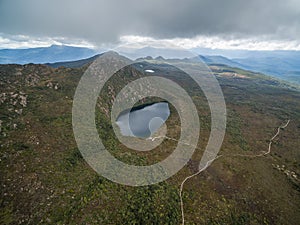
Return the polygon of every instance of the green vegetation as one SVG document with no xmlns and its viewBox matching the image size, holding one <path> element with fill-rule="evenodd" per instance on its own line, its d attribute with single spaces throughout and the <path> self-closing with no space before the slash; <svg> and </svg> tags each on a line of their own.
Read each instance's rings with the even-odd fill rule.
<svg viewBox="0 0 300 225">
<path fill-rule="evenodd" d="M 1 130 L 0 135 L 0 224 L 180 224 L 181 216 L 178 192 L 180 184 L 184 178 L 197 170 L 202 152 L 197 150 L 193 157 L 186 167 L 173 177 L 162 183 L 145 187 L 127 187 L 112 182 L 96 174 L 87 164 L 77 148 L 72 129 L 72 99 L 78 82 L 86 67 L 72 69 L 63 67 L 54 69 L 43 65 L 0 65 L 1 104 L 0 109 Z M 224 93 L 228 109 L 228 130 L 220 154 L 229 156 L 216 161 L 202 174 L 188 181 L 183 192 L 187 224 L 296 224 L 300 221 L 299 212 L 300 137 L 300 92 L 294 88 L 270 79 L 264 75 L 236 69 L 212 66 L 212 70 L 216 74 Z M 144 75 L 135 68 L 128 67 L 120 72 L 108 82 L 101 95 L 97 106 L 96 121 L 99 135 L 110 152 L 121 161 L 136 165 L 147 165 L 160 161 L 168 156 L 177 144 L 173 141 L 164 141 L 163 145 L 149 152 L 138 152 L 128 149 L 119 142 L 115 136 L 110 121 L 111 100 L 126 83 Z M 188 91 L 195 103 L 200 114 L 201 128 L 199 147 L 203 150 L 207 144 L 210 128 L 210 118 L 208 105 L 202 92 L 193 81 L 180 71 L 160 65 L 153 65 L 157 69 L 167 69 L 165 77 L 175 81 Z M 255 154 L 267 150 L 268 142 L 280 124 L 285 123 L 287 119 L 291 119 L 291 123 L 275 141 L 270 155 L 259 158 L 230 157 L 230 155 L 240 153 Z M 180 119 L 171 105 L 171 115 L 167 122 L 169 136 L 178 138 L 180 134 Z M 153 97 L 139 102 L 136 106 L 162 100 Z M 26 106 L 20 101 L 26 95 Z M 244 76 L 232 76 L 232 73 Z M 294 178 L 292 172 L 299 177 Z"/>
</svg>

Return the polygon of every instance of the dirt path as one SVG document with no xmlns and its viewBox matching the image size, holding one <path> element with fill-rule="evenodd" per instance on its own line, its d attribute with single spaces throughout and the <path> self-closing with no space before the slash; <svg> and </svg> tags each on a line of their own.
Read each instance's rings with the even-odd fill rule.
<svg viewBox="0 0 300 225">
<path fill-rule="evenodd" d="M 209 167 L 211 164 L 213 162 L 219 158 L 224 157 L 237 157 L 235 156 L 244 157 L 249 157 L 253 158 L 257 157 L 261 157 L 269 154 L 271 151 L 272 144 L 274 140 L 280 133 L 281 129 L 283 129 L 287 127 L 290 122 L 290 120 L 288 120 L 287 123 L 278 127 L 277 130 L 276 134 L 270 139 L 268 146 L 268 150 L 256 155 L 252 154 L 238 154 L 224 155 L 220 155 L 211 160 L 208 161 L 204 167 L 197 172 L 185 178 L 182 183 L 181 183 L 179 192 L 181 208 L 182 221 L 182 225 L 186 224 L 185 223 L 184 210 L 183 196 L 182 198 L 183 192 L 184 184 L 190 179 L 198 175 Z M 171 140 L 178 142 L 179 140 L 170 137 L 164 136 L 158 136 L 156 137 L 149 137 L 148 139 L 152 140 L 150 141 L 154 141 L 157 139 L 163 138 Z M 191 144 L 185 143 L 182 144 L 190 145 Z"/>
<path fill-rule="evenodd" d="M 224 155 L 220 155 L 213 159 L 207 162 L 205 166 L 197 172 L 189 176 L 184 179 L 180 186 L 180 190 L 179 192 L 181 208 L 182 220 L 182 225 L 186 224 L 185 223 L 184 208 L 183 197 L 182 197 L 184 185 L 186 182 L 188 180 L 198 175 L 209 167 L 211 164 L 213 162 L 219 158 L 228 156 L 232 156 L 251 157 L 260 157 L 268 154 L 271 152 L 271 148 L 273 141 L 280 133 L 281 129 L 283 129 L 287 127 L 290 122 L 290 120 L 289 119 L 285 125 L 278 126 L 277 133 L 270 139 L 268 147 L 268 150 L 259 154 L 255 155 L 246 155 L 240 154 Z"/>
</svg>

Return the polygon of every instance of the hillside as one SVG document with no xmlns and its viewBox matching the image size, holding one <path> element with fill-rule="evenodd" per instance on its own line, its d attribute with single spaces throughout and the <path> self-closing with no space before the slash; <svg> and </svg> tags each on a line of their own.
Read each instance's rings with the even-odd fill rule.
<svg viewBox="0 0 300 225">
<path fill-rule="evenodd" d="M 87 66 L 81 62 L 69 67 L 82 67 L 76 68 L 67 68 L 62 64 L 52 67 L 45 65 L 0 65 L 0 84 L 1 88 L 0 101 L 0 141 L 1 145 L 0 158 L 0 224 L 180 224 L 181 218 L 179 195 L 179 186 L 185 177 L 197 171 L 202 152 L 197 150 L 188 164 L 178 174 L 159 184 L 142 187 L 132 187 L 116 184 L 99 175 L 89 167 L 80 154 L 75 141 L 72 128 L 72 106 L 75 89 Z M 185 185 L 183 196 L 187 224 L 297 224 L 300 220 L 300 181 L 300 151 L 300 91 L 276 80 L 261 74 L 214 64 L 211 69 L 219 81 L 225 97 L 228 113 L 227 133 L 220 154 L 224 156 L 217 160 L 204 172 L 188 181 Z M 199 87 L 181 71 L 173 67 L 160 64 L 152 59 L 121 70 L 109 81 L 100 95 L 96 113 L 96 120 L 100 137 L 104 140 L 104 144 L 114 156 L 123 161 L 136 165 L 145 165 L 152 164 L 161 160 L 171 153 L 177 144 L 167 139 L 160 148 L 147 152 L 138 152 L 128 149 L 117 140 L 113 132 L 109 116 L 113 99 L 124 85 L 135 79 L 146 76 L 161 76 L 171 79 L 183 87 L 192 97 L 200 116 L 201 128 L 198 147 L 202 150 L 207 144 L 210 128 L 210 116 L 208 104 Z M 238 154 L 256 155 L 267 150 L 269 142 L 276 132 L 278 127 L 286 122 L 290 120 L 289 124 L 274 141 L 271 153 L 261 157 L 237 157 Z M 169 135 L 177 138 L 181 129 L 177 126 L 179 117 L 172 106 L 171 115 L 167 122 Z M 149 98 L 137 104 L 159 101 L 155 98 Z M 191 62 L 178 61 L 186 66 L 194 66 Z M 156 71 L 153 73 L 144 73 L 146 69 Z"/>
<path fill-rule="evenodd" d="M 223 64 L 231 67 L 235 67 L 247 70 L 263 73 L 295 84 L 300 84 L 300 79 L 299 75 L 300 67 L 300 53 L 297 51 L 248 51 L 250 52 L 240 53 L 243 57 L 227 58 L 223 56 L 215 55 L 210 55 L 200 56 L 201 59 L 208 64 Z"/>
</svg>

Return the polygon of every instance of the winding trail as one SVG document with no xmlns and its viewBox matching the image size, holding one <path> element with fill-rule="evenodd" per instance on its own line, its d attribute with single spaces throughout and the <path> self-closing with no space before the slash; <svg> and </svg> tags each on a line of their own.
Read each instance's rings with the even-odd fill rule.
<svg viewBox="0 0 300 225">
<path fill-rule="evenodd" d="M 255 155 L 251 154 L 241 154 L 221 155 L 215 157 L 215 158 L 208 161 L 204 167 L 195 173 L 189 176 L 184 179 L 180 186 L 179 194 L 181 207 L 182 223 L 182 225 L 186 224 L 185 223 L 184 209 L 183 196 L 182 197 L 183 193 L 184 184 L 190 179 L 198 175 L 202 172 L 206 170 L 213 162 L 219 158 L 224 157 L 234 156 L 247 157 L 253 157 L 251 158 L 257 157 L 261 157 L 270 154 L 271 150 L 272 144 L 274 140 L 280 133 L 281 129 L 282 129 L 286 128 L 289 124 L 290 123 L 290 119 L 289 119 L 286 124 L 279 126 L 276 133 L 270 140 L 268 146 L 268 150 L 259 154 Z M 179 140 L 165 136 L 160 136 L 156 137 L 150 137 L 149 139 L 153 141 L 160 138 L 164 138 L 175 141 L 179 142 Z M 190 145 L 187 143 L 182 143 L 185 144 Z"/>
<path fill-rule="evenodd" d="M 269 154 L 271 151 L 271 146 L 274 139 L 280 134 L 280 130 L 286 128 L 290 122 L 290 120 L 288 120 L 286 124 L 282 126 L 279 126 L 277 130 L 277 132 L 270 140 L 268 150 L 266 153 L 263 154 L 265 155 Z"/>
<path fill-rule="evenodd" d="M 204 167 L 197 172 L 189 176 L 184 179 L 180 186 L 180 190 L 179 192 L 181 207 L 182 220 L 182 224 L 184 225 L 185 221 L 184 212 L 184 208 L 182 195 L 183 189 L 185 182 L 195 176 L 196 176 L 208 168 L 211 163 L 222 156 L 223 155 L 221 155 L 217 156 L 217 157 L 213 159 L 208 161 Z"/>
</svg>

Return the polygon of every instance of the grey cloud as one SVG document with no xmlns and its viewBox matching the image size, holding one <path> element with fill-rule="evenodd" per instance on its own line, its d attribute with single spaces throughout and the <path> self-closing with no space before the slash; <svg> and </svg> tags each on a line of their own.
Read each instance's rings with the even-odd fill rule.
<svg viewBox="0 0 300 225">
<path fill-rule="evenodd" d="M 226 37 L 272 36 L 276 39 L 287 39 L 298 40 L 300 36 L 299 20 L 300 16 L 300 1 L 294 0 L 254 0 L 250 1 L 232 0 L 186 0 L 182 1 L 170 0 L 152 0 L 148 1 L 136 0 L 64 0 L 0 0 L 0 33 L 21 34 L 40 36 L 60 36 L 74 38 L 82 38 L 97 43 L 117 42 L 121 35 L 130 35 L 151 36 L 157 38 L 192 37 L 198 35 L 216 35 Z"/>
</svg>

